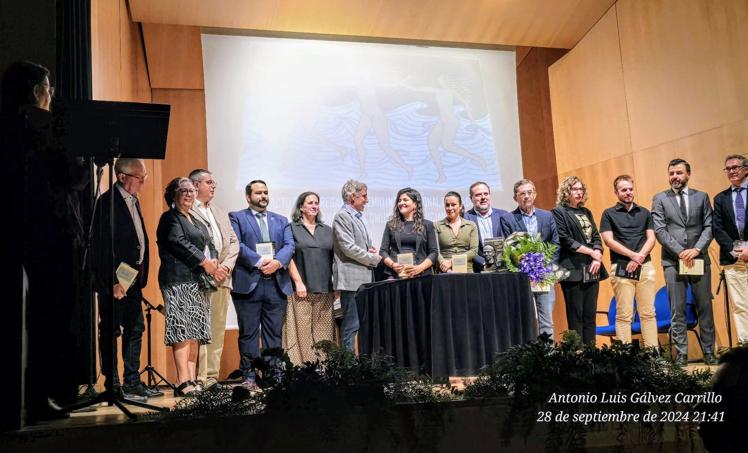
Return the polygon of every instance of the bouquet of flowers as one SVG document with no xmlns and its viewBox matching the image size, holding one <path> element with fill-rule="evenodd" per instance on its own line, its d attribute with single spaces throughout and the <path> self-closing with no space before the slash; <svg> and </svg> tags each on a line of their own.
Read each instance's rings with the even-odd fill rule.
<svg viewBox="0 0 748 453">
<path fill-rule="evenodd" d="M 539 234 L 533 235 L 526 232 L 515 232 L 505 239 L 503 251 L 503 260 L 508 270 L 512 272 L 523 272 L 527 274 L 534 292 L 545 292 L 550 291 L 552 285 L 568 276 L 568 272 L 560 268 L 552 262 L 553 256 L 557 249 L 558 245 L 542 242 Z"/>
</svg>

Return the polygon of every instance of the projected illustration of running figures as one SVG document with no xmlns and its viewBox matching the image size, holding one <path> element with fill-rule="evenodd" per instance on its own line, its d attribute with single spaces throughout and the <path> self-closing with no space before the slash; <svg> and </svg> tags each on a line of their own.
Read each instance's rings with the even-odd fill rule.
<svg viewBox="0 0 748 453">
<path fill-rule="evenodd" d="M 438 87 L 416 86 L 409 83 L 412 76 L 405 79 L 402 84 L 407 88 L 418 92 L 432 93 L 438 110 L 438 117 L 428 136 L 428 147 L 438 175 L 435 182 L 442 183 L 447 181 L 441 154 L 441 149 L 473 161 L 482 169 L 486 164 L 484 160 L 456 144 L 455 140 L 459 127 L 459 120 L 454 109 L 455 98 L 462 104 L 471 123 L 475 127 L 469 103 L 461 92 L 462 90 L 457 81 L 441 74 L 437 79 Z"/>
<path fill-rule="evenodd" d="M 391 145 L 388 125 L 388 121 L 378 102 L 376 90 L 373 86 L 366 84 L 362 85 L 358 85 L 356 90 L 359 101 L 361 116 L 355 134 L 355 144 L 358 158 L 360 173 L 360 179 L 365 179 L 366 175 L 366 149 L 364 144 L 364 140 L 372 128 L 378 141 L 379 145 L 384 152 L 389 157 L 398 165 L 406 171 L 409 180 L 413 173 L 413 167 L 407 164 L 403 159 L 400 152 L 394 149 Z"/>
</svg>

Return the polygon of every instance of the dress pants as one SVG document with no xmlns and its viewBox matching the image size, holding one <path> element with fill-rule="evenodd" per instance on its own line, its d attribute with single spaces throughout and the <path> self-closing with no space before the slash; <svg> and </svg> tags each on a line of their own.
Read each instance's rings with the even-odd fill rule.
<svg viewBox="0 0 748 453">
<path fill-rule="evenodd" d="M 565 301 L 567 318 L 569 329 L 577 332 L 580 336 L 583 343 L 594 346 L 596 342 L 596 320 L 597 300 L 599 289 L 599 282 L 576 282 L 562 281 L 561 286 Z"/>
<path fill-rule="evenodd" d="M 226 322 L 227 310 L 232 297 L 229 288 L 220 287 L 215 291 L 209 292 L 208 297 L 210 304 L 210 322 L 212 342 L 206 345 L 199 346 L 198 361 L 198 369 L 197 378 L 205 382 L 209 378 L 219 379 L 219 375 L 226 328 Z"/>
<path fill-rule="evenodd" d="M 742 262 L 734 265 L 728 265 L 723 267 L 725 273 L 726 285 L 728 290 L 730 301 L 732 302 L 734 311 L 733 314 L 738 343 L 748 342 L 748 264 Z"/>
<path fill-rule="evenodd" d="M 251 366 L 252 359 L 260 356 L 258 339 L 261 331 L 263 349 L 282 348 L 282 328 L 287 302 L 287 297 L 279 288 L 274 278 L 270 279 L 261 278 L 254 290 L 249 294 L 232 293 L 233 302 L 236 310 L 239 329 L 239 350 L 241 355 L 240 368 L 244 374 L 245 378 L 255 379 L 256 373 Z M 270 365 L 274 366 L 279 359 L 270 359 Z"/>
<path fill-rule="evenodd" d="M 553 340 L 554 331 L 553 316 L 553 310 L 556 299 L 556 294 L 555 285 L 551 285 L 550 291 L 546 293 L 533 293 L 536 308 L 538 323 L 538 330 L 539 334 L 548 334 Z"/>
<path fill-rule="evenodd" d="M 356 294 L 356 291 L 352 291 L 340 290 L 340 298 L 341 304 L 344 314 L 341 328 L 342 334 L 343 346 L 350 351 L 355 351 L 355 339 L 360 326 L 359 321 L 355 298 Z"/>
<path fill-rule="evenodd" d="M 142 293 L 140 288 L 131 287 L 123 299 L 114 299 L 114 327 L 115 335 L 111 334 L 112 311 L 111 311 L 109 295 L 98 294 L 99 318 L 99 339 L 102 373 L 105 377 L 105 388 L 110 389 L 112 384 L 118 384 L 117 361 L 116 349 L 112 347 L 112 342 L 116 336 L 122 336 L 122 358 L 124 366 L 124 385 L 134 385 L 140 382 L 139 368 L 144 324 L 143 311 L 141 305 Z M 112 364 L 116 370 L 112 373 Z"/>
<path fill-rule="evenodd" d="M 643 263 L 641 268 L 640 279 L 636 280 L 616 277 L 617 264 L 613 264 L 611 268 L 611 282 L 617 303 L 616 310 L 616 321 L 615 325 L 617 338 L 624 343 L 631 343 L 631 327 L 634 317 L 634 299 L 636 298 L 643 340 L 645 347 L 658 347 L 657 328 L 657 323 L 654 303 L 655 297 L 655 270 L 652 261 Z"/>
<path fill-rule="evenodd" d="M 710 266 L 704 264 L 704 276 L 680 276 L 676 267 L 668 266 L 664 268 L 665 279 L 668 292 L 671 311 L 671 336 L 676 350 L 679 355 L 688 355 L 686 317 L 685 317 L 687 288 L 690 284 L 695 299 L 701 342 L 704 353 L 710 354 L 714 352 L 714 345 L 715 331 L 713 317 Z"/>
</svg>

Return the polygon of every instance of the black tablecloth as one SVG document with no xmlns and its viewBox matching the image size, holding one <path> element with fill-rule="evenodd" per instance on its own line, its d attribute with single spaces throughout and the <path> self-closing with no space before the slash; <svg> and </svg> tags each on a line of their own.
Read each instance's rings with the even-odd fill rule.
<svg viewBox="0 0 748 453">
<path fill-rule="evenodd" d="M 530 341 L 538 337 L 534 304 L 527 276 L 520 273 L 490 273 L 484 274 L 443 274 L 404 280 L 378 282 L 362 286 L 356 296 L 360 325 L 358 341 L 360 354 L 380 352 L 394 357 L 397 364 L 434 376 L 474 376 L 481 367 L 491 363 L 496 355 L 512 346 Z"/>
</svg>

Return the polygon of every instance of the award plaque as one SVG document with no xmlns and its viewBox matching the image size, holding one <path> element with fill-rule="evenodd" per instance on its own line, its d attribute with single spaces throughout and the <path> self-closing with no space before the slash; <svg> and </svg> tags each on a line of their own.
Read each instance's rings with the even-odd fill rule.
<svg viewBox="0 0 748 453">
<path fill-rule="evenodd" d="M 466 254 L 458 254 L 452 256 L 451 261 L 452 259 L 452 273 L 468 273 L 468 262 Z"/>
<path fill-rule="evenodd" d="M 256 248 L 256 252 L 260 255 L 263 260 L 269 261 L 274 258 L 274 246 L 272 242 L 265 242 L 261 243 L 257 243 Z"/>
<path fill-rule="evenodd" d="M 498 272 L 506 269 L 503 260 L 503 251 L 505 239 L 504 237 L 499 237 L 495 238 L 488 238 L 483 241 L 483 252 L 486 263 L 484 273 L 492 272 Z"/>
<path fill-rule="evenodd" d="M 412 253 L 397 254 L 397 263 L 407 266 L 414 266 L 414 254 Z M 397 275 L 401 278 L 405 278 L 408 275 L 403 272 Z"/>
<path fill-rule="evenodd" d="M 684 260 L 679 260 L 679 275 L 687 275 L 700 276 L 704 275 L 704 259 L 694 259 L 692 268 L 687 266 Z"/>
</svg>

